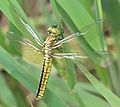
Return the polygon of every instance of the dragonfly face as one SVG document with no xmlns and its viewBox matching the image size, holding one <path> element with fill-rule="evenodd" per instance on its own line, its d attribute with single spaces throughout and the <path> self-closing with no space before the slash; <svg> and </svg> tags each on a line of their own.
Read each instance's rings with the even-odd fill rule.
<svg viewBox="0 0 120 107">
<path fill-rule="evenodd" d="M 47 33 L 48 31 L 48 35 L 55 37 L 59 35 L 60 35 L 60 31 L 58 27 L 55 25 L 51 26 L 53 27 L 48 28 Z"/>
</svg>

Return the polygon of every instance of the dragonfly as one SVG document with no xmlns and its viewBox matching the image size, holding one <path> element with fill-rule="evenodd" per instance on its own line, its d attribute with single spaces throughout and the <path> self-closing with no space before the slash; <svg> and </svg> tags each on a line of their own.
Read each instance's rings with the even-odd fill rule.
<svg viewBox="0 0 120 107">
<path fill-rule="evenodd" d="M 43 96 L 45 92 L 45 90 L 47 86 L 48 79 L 51 71 L 52 63 L 53 58 L 62 59 L 60 58 L 76 59 L 87 58 L 89 57 L 85 54 L 78 52 L 62 53 L 56 53 L 56 50 L 64 44 L 69 42 L 75 38 L 76 37 L 80 37 L 86 35 L 88 32 L 89 31 L 81 32 L 74 33 L 62 39 L 59 39 L 60 36 L 64 34 L 63 30 L 61 31 L 59 27 L 56 25 L 52 25 L 52 26 L 48 28 L 47 33 L 48 35 L 44 42 L 40 40 L 37 34 L 33 31 L 32 27 L 21 18 L 20 17 L 21 22 L 33 37 L 36 42 L 39 46 L 39 48 L 37 47 L 29 41 L 25 40 L 19 42 L 26 45 L 27 45 L 33 48 L 37 51 L 43 54 L 43 62 L 42 71 L 40 79 L 38 88 L 36 96 L 36 100 L 40 100 Z"/>
<path fill-rule="evenodd" d="M 86 58 L 86 56 L 83 56 L 78 53 L 55 53 L 55 50 L 61 46 L 65 43 L 73 39 L 75 35 L 76 36 L 81 36 L 86 34 L 87 32 L 82 33 L 78 32 L 68 36 L 68 37 L 65 38 L 61 40 L 58 40 L 58 37 L 61 35 L 63 35 L 63 32 L 60 32 L 60 31 L 57 25 L 53 25 L 49 28 L 48 29 L 47 31 L 48 35 L 45 41 L 44 42 L 40 41 L 40 39 L 38 37 L 29 25 L 27 24 L 21 19 L 21 21 L 26 27 L 29 32 L 31 32 L 35 40 L 39 45 L 42 48 L 40 49 L 39 49 L 36 47 L 31 43 L 26 40 L 21 43 L 23 43 L 28 45 L 33 48 L 37 51 L 41 52 L 43 55 L 43 66 L 40 80 L 38 90 L 36 95 L 36 99 L 38 100 L 42 98 L 44 94 L 47 84 L 47 83 L 50 73 L 52 65 L 52 59 L 55 58 L 68 58 L 72 59 L 77 58 Z"/>
</svg>

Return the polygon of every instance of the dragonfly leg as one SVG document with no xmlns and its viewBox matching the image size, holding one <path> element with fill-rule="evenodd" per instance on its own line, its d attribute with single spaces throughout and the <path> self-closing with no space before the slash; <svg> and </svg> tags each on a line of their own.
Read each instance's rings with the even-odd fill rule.
<svg viewBox="0 0 120 107">
<path fill-rule="evenodd" d="M 61 44 L 57 45 L 54 46 L 50 48 L 52 49 L 55 49 L 63 45 Z"/>
</svg>

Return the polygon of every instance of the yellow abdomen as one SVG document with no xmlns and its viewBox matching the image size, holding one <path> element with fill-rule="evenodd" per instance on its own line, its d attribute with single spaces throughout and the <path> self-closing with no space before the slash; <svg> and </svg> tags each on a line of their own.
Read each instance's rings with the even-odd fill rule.
<svg viewBox="0 0 120 107">
<path fill-rule="evenodd" d="M 41 76 L 39 86 L 36 97 L 37 101 L 38 100 L 43 97 L 44 92 L 46 88 L 47 83 L 51 69 L 52 63 L 52 58 L 44 57 L 43 67 Z"/>
</svg>

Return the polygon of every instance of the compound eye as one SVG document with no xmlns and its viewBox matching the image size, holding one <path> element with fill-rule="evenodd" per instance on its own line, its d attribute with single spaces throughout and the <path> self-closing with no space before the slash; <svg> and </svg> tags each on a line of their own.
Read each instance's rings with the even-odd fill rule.
<svg viewBox="0 0 120 107">
<path fill-rule="evenodd" d="M 52 32 L 49 32 L 50 35 Z"/>
</svg>

